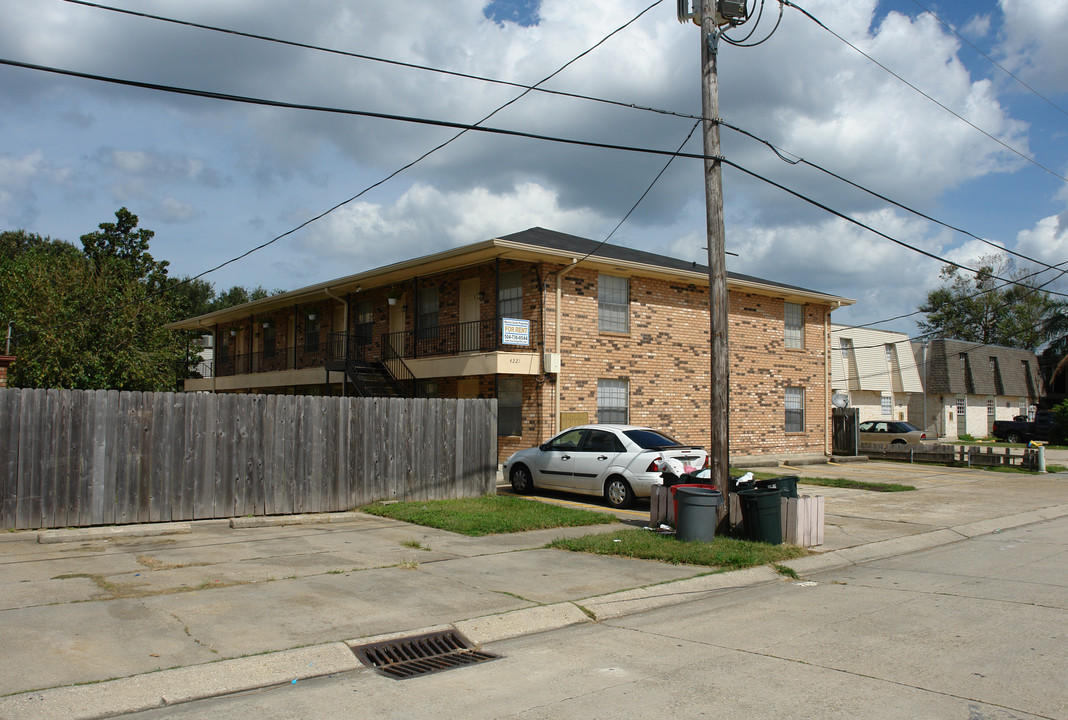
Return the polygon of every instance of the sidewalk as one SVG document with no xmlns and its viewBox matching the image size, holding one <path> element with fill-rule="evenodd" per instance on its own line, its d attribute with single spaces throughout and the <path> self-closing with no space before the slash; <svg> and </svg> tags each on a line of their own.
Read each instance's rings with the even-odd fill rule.
<svg viewBox="0 0 1068 720">
<path fill-rule="evenodd" d="M 99 717 L 362 668 L 350 645 L 452 625 L 479 644 L 684 602 L 735 587 L 782 581 L 770 567 L 707 576 L 707 569 L 541 549 L 553 538 L 606 531 L 606 526 L 471 538 L 353 512 L 305 519 L 304 524 L 266 525 L 254 518 L 154 526 L 0 534 L 0 624 L 4 649 L 0 664 L 0 719 Z M 802 477 L 801 493 L 827 497 L 826 542 L 815 555 L 786 563 L 802 574 L 954 542 L 962 538 L 1068 515 L 1068 476 L 1033 476 L 878 463 L 857 463 L 847 466 L 817 465 L 785 471 Z M 917 492 L 887 494 L 803 485 L 805 476 L 860 475 L 870 479 L 909 477 Z"/>
</svg>

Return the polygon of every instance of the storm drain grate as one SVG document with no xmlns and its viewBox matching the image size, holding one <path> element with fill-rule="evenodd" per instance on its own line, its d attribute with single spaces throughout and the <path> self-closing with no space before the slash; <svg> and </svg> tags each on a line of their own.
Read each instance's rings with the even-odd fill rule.
<svg viewBox="0 0 1068 720">
<path fill-rule="evenodd" d="M 496 659 L 501 656 L 474 649 L 468 639 L 454 630 L 450 630 L 356 646 L 351 649 L 363 664 L 388 677 L 396 679 L 404 679 Z"/>
</svg>

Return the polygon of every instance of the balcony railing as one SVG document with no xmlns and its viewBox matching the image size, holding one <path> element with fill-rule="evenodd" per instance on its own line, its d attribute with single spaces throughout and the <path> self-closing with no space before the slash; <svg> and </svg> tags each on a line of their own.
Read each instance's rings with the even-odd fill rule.
<svg viewBox="0 0 1068 720">
<path fill-rule="evenodd" d="M 351 360 L 359 362 L 385 362 L 403 359 L 449 356 L 470 352 L 484 352 L 507 351 L 530 352 L 536 335 L 535 322 L 530 321 L 531 346 L 503 344 L 497 322 L 489 321 L 468 322 L 424 328 L 418 330 L 384 334 L 376 345 L 367 334 L 331 333 L 325 336 L 325 341 L 313 347 L 304 345 L 247 353 L 228 354 L 223 348 L 219 348 L 214 359 L 197 364 L 197 373 L 206 378 L 213 374 L 219 377 L 311 368 L 322 368 L 330 364 L 342 364 Z"/>
</svg>

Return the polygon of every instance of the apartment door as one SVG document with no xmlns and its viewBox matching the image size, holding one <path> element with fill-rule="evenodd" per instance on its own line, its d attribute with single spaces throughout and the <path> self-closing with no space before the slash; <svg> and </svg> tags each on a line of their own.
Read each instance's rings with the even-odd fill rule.
<svg viewBox="0 0 1068 720">
<path fill-rule="evenodd" d="M 460 352 L 471 352 L 480 350 L 480 319 L 479 278 L 472 278 L 461 281 L 459 292 L 459 317 L 460 325 L 459 332 Z"/>
<path fill-rule="evenodd" d="M 405 308 L 404 297 L 399 297 L 395 304 L 389 306 L 389 322 L 390 344 L 395 353 L 400 357 L 404 357 L 405 341 Z"/>
</svg>

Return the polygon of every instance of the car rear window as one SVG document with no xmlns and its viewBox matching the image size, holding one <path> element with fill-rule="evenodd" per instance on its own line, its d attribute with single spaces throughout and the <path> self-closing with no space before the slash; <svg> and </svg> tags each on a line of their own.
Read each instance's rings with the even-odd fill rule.
<svg viewBox="0 0 1068 720">
<path fill-rule="evenodd" d="M 630 430 L 625 430 L 624 434 L 643 449 L 652 449 L 669 446 L 681 446 L 682 444 L 671 438 L 658 432 L 650 430 L 632 429 Z"/>
</svg>

